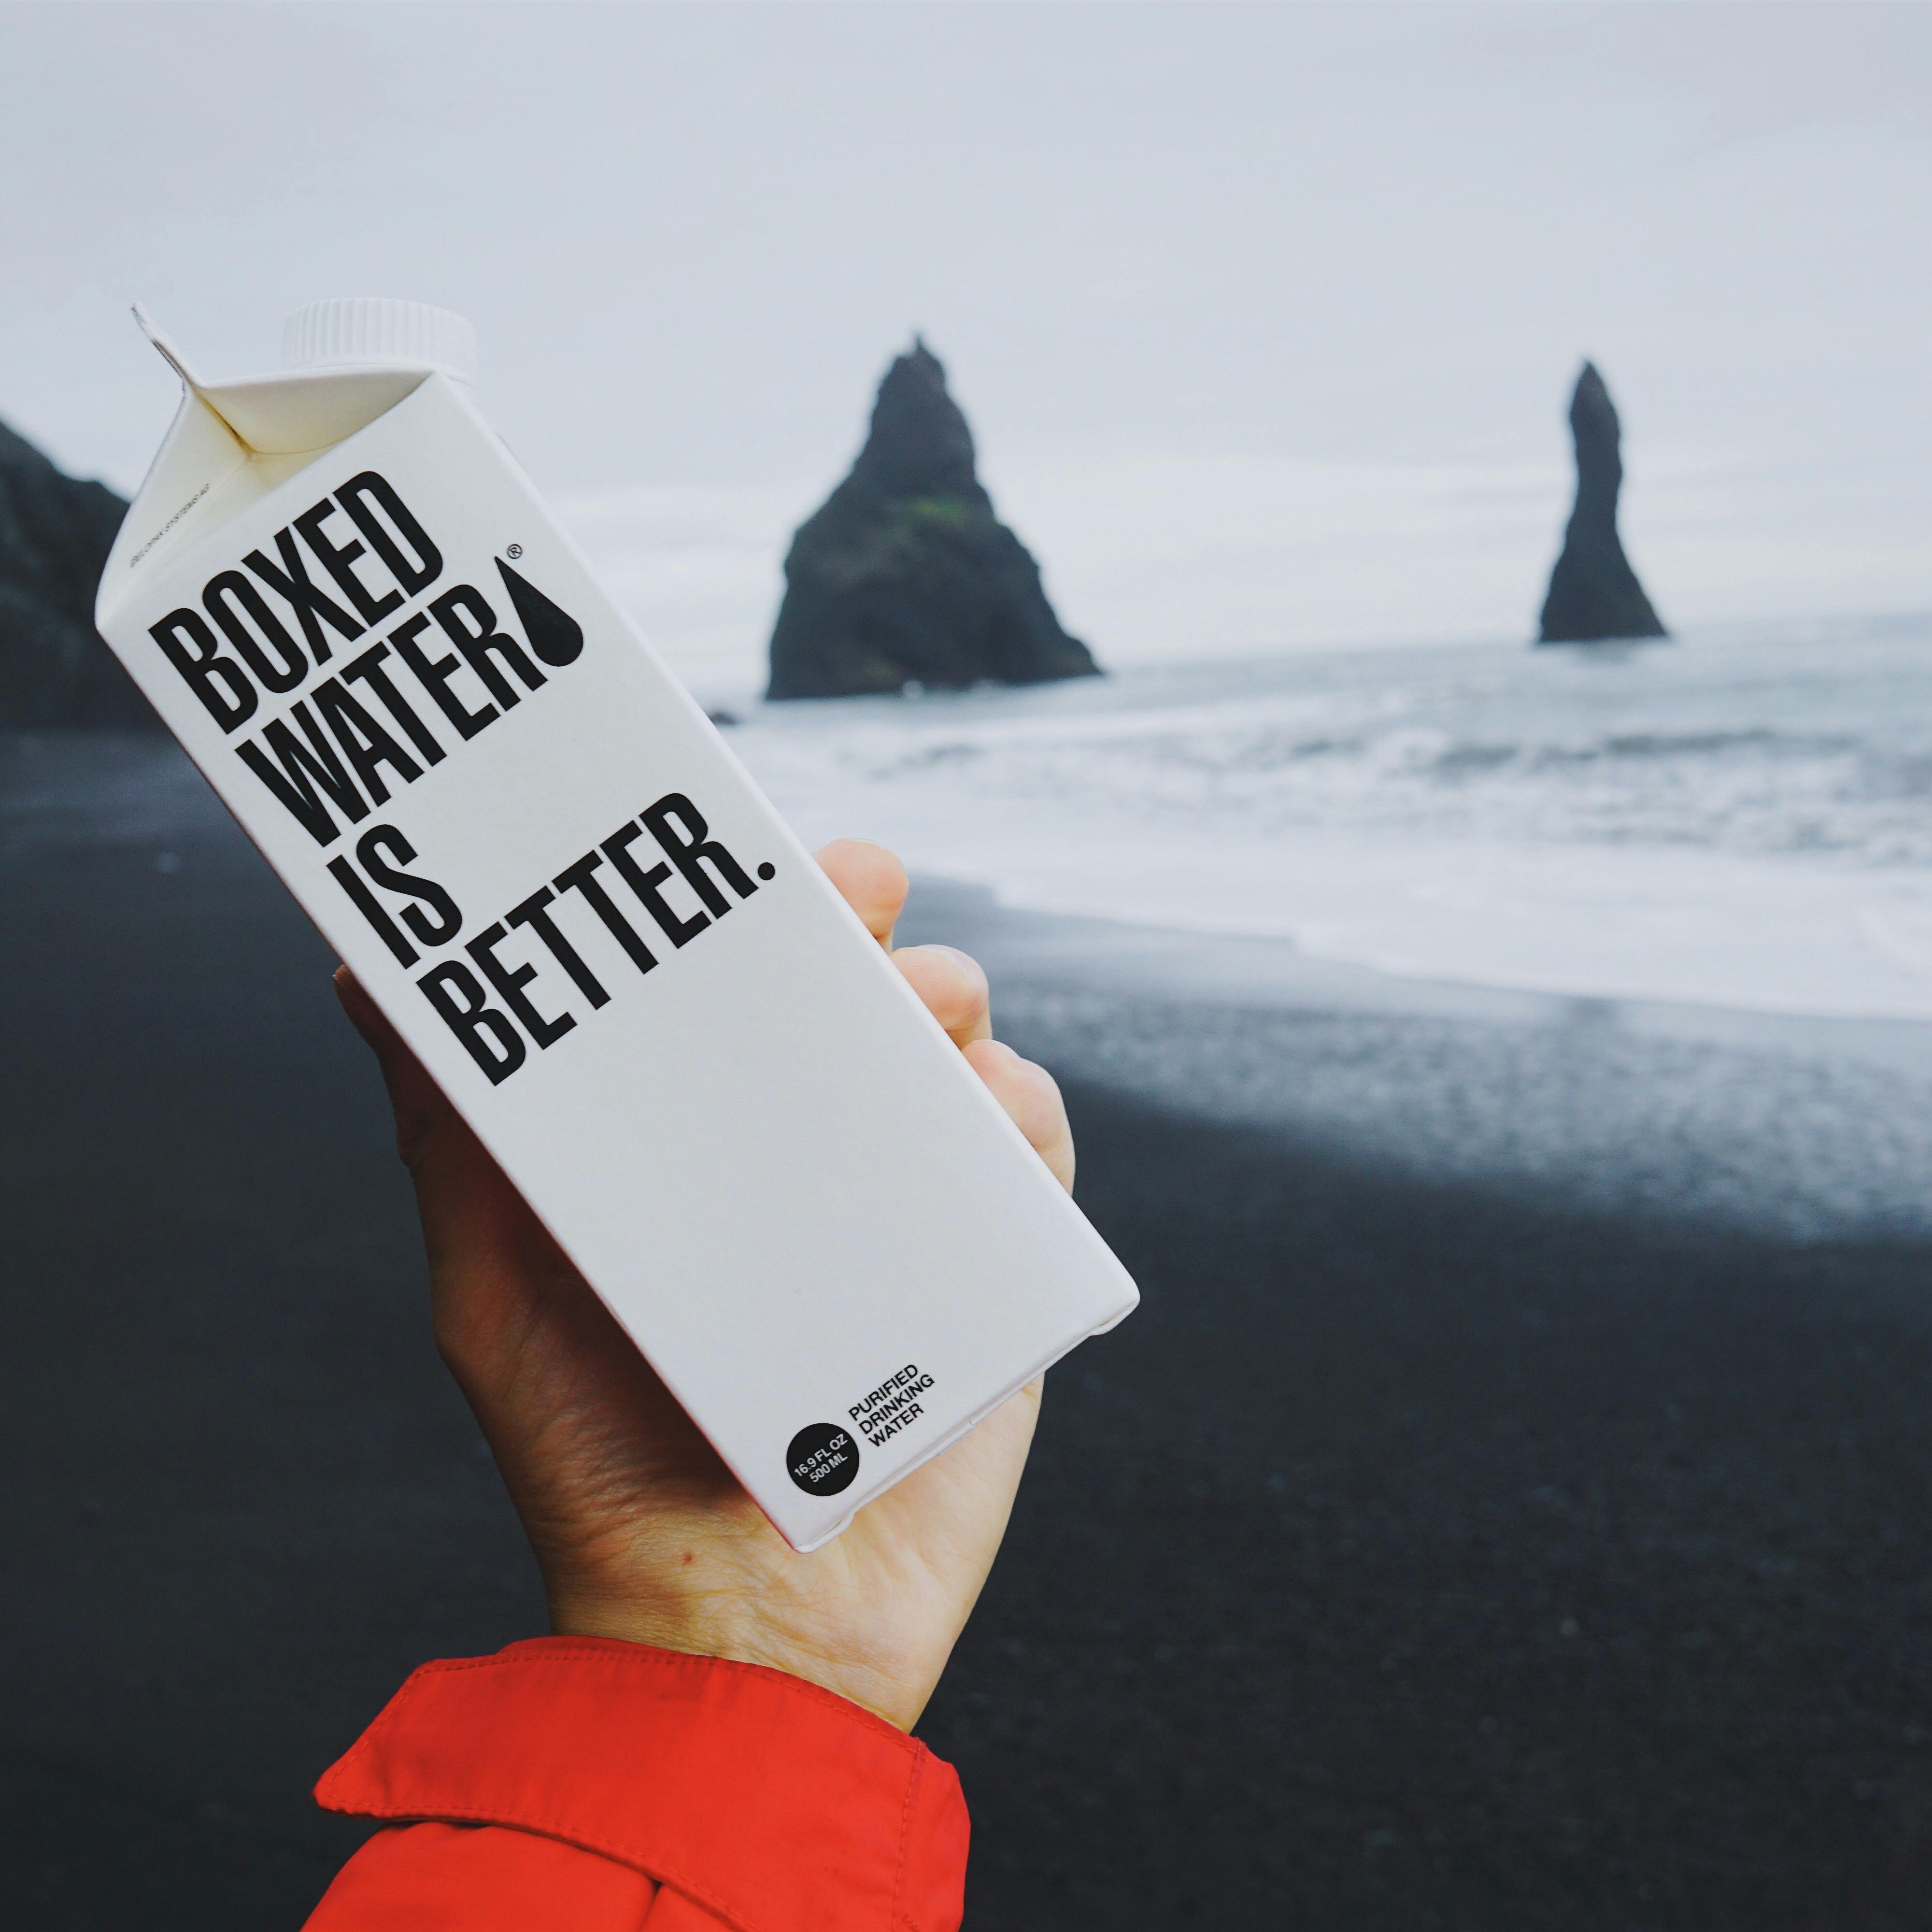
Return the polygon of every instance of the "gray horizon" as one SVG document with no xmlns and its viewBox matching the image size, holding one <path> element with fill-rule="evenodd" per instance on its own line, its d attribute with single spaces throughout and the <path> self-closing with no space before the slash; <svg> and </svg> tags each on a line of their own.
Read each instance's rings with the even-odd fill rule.
<svg viewBox="0 0 1932 1932">
<path fill-rule="evenodd" d="M 286 312 L 330 293 L 402 293 L 460 310 L 479 327 L 490 413 L 640 617 L 691 676 L 738 677 L 763 646 L 784 538 L 849 463 L 884 364 L 920 329 L 947 365 L 999 508 L 1040 557 L 1064 618 L 1108 662 L 1350 638 L 1528 635 L 1568 507 L 1568 390 L 1586 354 L 1604 371 L 1625 422 L 1627 546 L 1666 623 L 1924 607 L 1928 398 L 1922 371 L 1932 145 L 1932 14 L 1914 6 L 8 6 L 0 14 L 10 301 L 0 306 L 0 416 L 71 471 L 134 488 L 174 407 L 175 386 L 126 317 L 137 297 L 212 371 L 272 367 Z"/>
</svg>

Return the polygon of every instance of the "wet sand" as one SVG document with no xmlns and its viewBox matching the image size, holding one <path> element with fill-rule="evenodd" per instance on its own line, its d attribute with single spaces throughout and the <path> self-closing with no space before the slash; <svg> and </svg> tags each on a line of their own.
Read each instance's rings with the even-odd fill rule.
<svg viewBox="0 0 1932 1932">
<path fill-rule="evenodd" d="M 1058 1372 L 1009 1546 L 923 1729 L 961 1768 L 976 1819 L 968 1924 L 982 1928 L 1216 1925 L 1358 1928 L 1903 1927 L 1920 1921 L 1932 1833 L 1932 1236 L 1916 1200 L 1924 1077 L 1909 1037 L 1515 1005 L 1328 972 L 1186 966 L 1162 944 L 1006 920 L 956 890 L 925 888 L 909 931 L 943 930 L 992 957 L 1013 1036 L 1066 1072 L 1082 1146 L 1082 1199 L 1143 1284 L 1142 1312 Z M 321 943 L 170 754 L 98 745 L 0 756 L 0 980 L 10 1070 L 0 1134 L 7 1581 L 0 1657 L 0 1917 L 36 1927 L 293 1925 L 359 1834 L 309 1806 L 306 1789 L 417 1660 L 484 1650 L 542 1627 L 533 1571 L 473 1427 L 430 1348 L 412 1227 L 373 1074 L 332 1008 Z"/>
</svg>

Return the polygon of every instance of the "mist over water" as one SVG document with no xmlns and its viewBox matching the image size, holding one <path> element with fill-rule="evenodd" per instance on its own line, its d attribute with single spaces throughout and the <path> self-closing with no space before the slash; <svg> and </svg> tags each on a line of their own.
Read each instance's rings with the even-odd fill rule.
<svg viewBox="0 0 1932 1932">
<path fill-rule="evenodd" d="M 1006 904 L 1210 933 L 1286 936 L 1309 953 L 1405 975 L 1490 985 L 1823 1014 L 1932 1017 L 1932 617 L 1714 627 L 1667 645 L 1526 650 L 1520 643 L 1347 648 L 1219 663 L 1133 666 L 1108 679 L 1033 690 L 754 708 L 732 742 L 808 840 L 854 834 L 894 846 L 916 870 L 991 885 Z"/>
</svg>

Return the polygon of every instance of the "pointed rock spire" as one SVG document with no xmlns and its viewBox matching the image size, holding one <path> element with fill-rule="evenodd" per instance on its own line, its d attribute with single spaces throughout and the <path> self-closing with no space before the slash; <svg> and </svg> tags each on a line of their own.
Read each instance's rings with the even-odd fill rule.
<svg viewBox="0 0 1932 1932">
<path fill-rule="evenodd" d="M 770 697 L 783 699 L 898 692 L 908 685 L 958 689 L 983 681 L 1022 684 L 1098 673 L 1090 653 L 1061 627 L 1043 592 L 1038 564 L 1013 533 L 1000 523 L 976 475 L 974 440 L 964 416 L 947 390 L 944 366 L 917 337 L 910 350 L 894 360 L 880 385 L 867 440 L 847 477 L 796 533 L 785 563 L 787 589 L 771 642 Z"/>
<path fill-rule="evenodd" d="M 1569 415 L 1575 446 L 1577 480 L 1575 503 L 1542 612 L 1539 642 L 1544 644 L 1668 636 L 1625 555 L 1617 529 L 1618 501 L 1622 475 L 1618 416 L 1598 371 L 1586 360 L 1575 386 Z"/>
</svg>

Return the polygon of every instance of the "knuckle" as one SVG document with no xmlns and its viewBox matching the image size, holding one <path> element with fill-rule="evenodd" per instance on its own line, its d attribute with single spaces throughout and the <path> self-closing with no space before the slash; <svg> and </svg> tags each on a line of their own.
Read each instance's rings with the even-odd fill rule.
<svg viewBox="0 0 1932 1932">
<path fill-rule="evenodd" d="M 434 1139 L 434 1119 L 425 1110 L 412 1108 L 398 1109 L 395 1116 L 395 1146 L 398 1158 L 405 1168 L 413 1174 L 422 1164 Z"/>
</svg>

